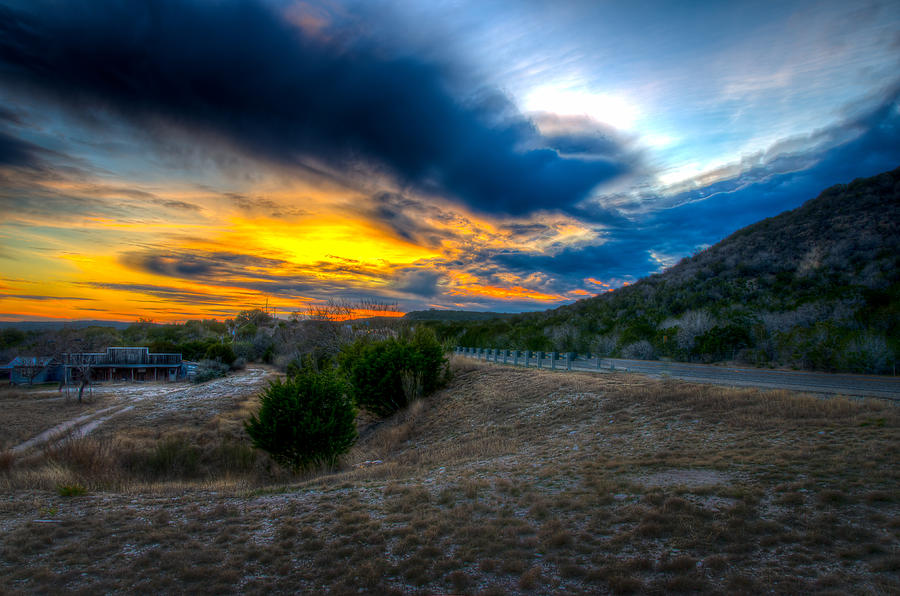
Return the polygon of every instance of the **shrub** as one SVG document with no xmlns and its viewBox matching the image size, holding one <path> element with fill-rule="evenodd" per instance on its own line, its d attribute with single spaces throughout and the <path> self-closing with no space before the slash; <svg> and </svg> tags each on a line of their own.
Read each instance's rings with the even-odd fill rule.
<svg viewBox="0 0 900 596">
<path fill-rule="evenodd" d="M 735 352 L 750 345 L 752 341 L 746 328 L 735 323 L 722 326 L 716 326 L 696 338 L 696 351 L 700 354 L 709 354 L 715 359 L 731 359 Z"/>
<path fill-rule="evenodd" d="M 387 416 L 404 407 L 414 399 L 433 392 L 446 382 L 449 371 L 443 349 L 430 329 L 420 327 L 412 334 L 403 338 L 378 341 L 360 340 L 344 348 L 339 359 L 341 368 L 351 383 L 353 397 L 358 405 L 379 416 Z"/>
<path fill-rule="evenodd" d="M 870 333 L 863 333 L 850 341 L 846 351 L 847 368 L 855 372 L 880 374 L 890 372 L 893 355 L 884 337 Z"/>
<path fill-rule="evenodd" d="M 234 363 L 237 357 L 232 347 L 226 344 L 212 344 L 207 348 L 205 356 L 206 359 L 216 361 L 225 364 L 229 366 Z"/>
<path fill-rule="evenodd" d="M 195 374 L 193 378 L 193 382 L 198 383 L 202 383 L 217 378 L 224 377 L 229 369 L 229 365 L 212 360 L 205 360 L 200 362 Z"/>
<path fill-rule="evenodd" d="M 654 349 L 651 343 L 646 340 L 642 340 L 626 345 L 622 350 L 622 358 L 648 360 L 654 358 Z"/>
<path fill-rule="evenodd" d="M 355 408 L 349 396 L 346 382 L 333 370 L 319 372 L 305 371 L 283 382 L 278 380 L 270 384 L 261 397 L 261 409 L 250 418 L 245 427 L 255 446 L 269 452 L 276 461 L 295 470 L 322 464 L 333 466 L 339 456 L 347 452 L 356 440 Z"/>
</svg>

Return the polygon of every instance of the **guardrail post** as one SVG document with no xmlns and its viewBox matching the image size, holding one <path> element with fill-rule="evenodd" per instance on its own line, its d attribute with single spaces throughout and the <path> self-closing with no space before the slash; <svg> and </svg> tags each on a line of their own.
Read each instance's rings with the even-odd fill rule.
<svg viewBox="0 0 900 596">
<path fill-rule="evenodd" d="M 571 353 L 567 353 L 566 356 L 566 370 L 571 370 L 572 368 L 573 354 Z"/>
<path fill-rule="evenodd" d="M 551 366 L 551 370 L 555 370 L 556 368 L 557 353 L 553 350 L 550 354 Z"/>
<path fill-rule="evenodd" d="M 524 354 L 524 364 L 525 368 L 529 368 L 529 359 L 531 355 L 531 351 L 525 349 Z"/>
<path fill-rule="evenodd" d="M 537 366 L 540 370 L 542 368 L 544 353 L 543 351 L 538 351 L 537 354 Z"/>
<path fill-rule="evenodd" d="M 518 366 L 518 360 L 519 352 L 516 348 L 516 350 L 513 350 L 513 364 L 514 366 Z"/>
<path fill-rule="evenodd" d="M 499 362 L 498 361 L 499 350 L 495 348 L 493 349 L 492 350 L 493 362 L 495 363 Z"/>
<path fill-rule="evenodd" d="M 507 363 L 507 359 L 508 351 L 507 349 L 503 349 L 502 352 L 502 363 L 505 364 Z"/>
</svg>

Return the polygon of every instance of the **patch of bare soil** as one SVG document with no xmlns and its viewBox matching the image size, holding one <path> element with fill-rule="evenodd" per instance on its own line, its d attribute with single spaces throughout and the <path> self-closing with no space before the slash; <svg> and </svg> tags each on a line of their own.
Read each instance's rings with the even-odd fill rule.
<svg viewBox="0 0 900 596">
<path fill-rule="evenodd" d="M 817 399 L 788 393 L 728 389 L 615 375 L 592 376 L 466 364 L 458 368 L 452 386 L 388 420 L 368 425 L 342 470 L 318 472 L 260 489 L 227 482 L 164 482 L 126 491 L 92 490 L 84 496 L 62 497 L 52 490 L 16 489 L 0 495 L 0 592 L 74 591 L 422 593 L 897 593 L 900 589 L 900 473 L 894 461 L 900 430 L 897 407 L 880 402 Z M 96 432 L 125 424 L 186 424 L 211 415 L 221 420 L 240 410 L 216 410 L 215 404 L 238 397 L 185 394 L 179 408 L 150 409 L 144 401 Z"/>
<path fill-rule="evenodd" d="M 114 433 L 123 428 L 130 430 L 161 419 L 176 420 L 207 420 L 232 404 L 231 398 L 245 399 L 247 395 L 259 391 L 274 375 L 269 369 L 251 368 L 199 385 L 187 382 L 169 383 L 119 383 L 97 384 L 84 394 L 82 403 L 76 402 L 75 391 L 67 399 L 59 389 L 17 392 L 16 398 L 5 401 L 4 421 L 6 448 L 18 456 L 64 436 L 71 438 L 85 437 L 103 427 L 106 434 Z"/>
<path fill-rule="evenodd" d="M 648 488 L 661 487 L 683 487 L 688 488 L 711 487 L 731 484 L 733 478 L 725 473 L 714 470 L 690 469 L 672 469 L 657 472 L 631 476 L 631 481 Z"/>
</svg>

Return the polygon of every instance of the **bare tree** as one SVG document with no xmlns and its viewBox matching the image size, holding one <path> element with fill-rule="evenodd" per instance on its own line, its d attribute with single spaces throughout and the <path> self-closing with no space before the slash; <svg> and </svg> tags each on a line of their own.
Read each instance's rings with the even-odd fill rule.
<svg viewBox="0 0 900 596">
<path fill-rule="evenodd" d="M 344 345 L 362 335 L 383 337 L 394 333 L 393 328 L 400 319 L 394 314 L 399 312 L 397 306 L 372 300 L 349 301 L 333 299 L 323 303 L 310 304 L 305 311 L 291 313 L 288 324 L 275 329 L 273 336 L 279 356 L 275 359 L 280 366 L 286 366 L 288 362 L 309 358 L 315 363 L 322 357 L 330 357 L 336 355 Z"/>
<path fill-rule="evenodd" d="M 715 319 L 706 311 L 701 309 L 694 311 L 686 311 L 680 318 L 677 323 L 679 329 L 676 336 L 676 340 L 680 349 L 689 350 L 693 349 L 696 337 L 705 333 L 714 327 L 716 323 Z"/>
<path fill-rule="evenodd" d="M 14 367 L 18 373 L 28 379 L 29 386 L 33 385 L 34 379 L 42 373 L 47 368 L 47 363 L 39 357 L 23 357 L 20 363 L 17 363 Z"/>
<path fill-rule="evenodd" d="M 82 404 L 84 388 L 88 387 L 92 398 L 92 380 L 94 364 L 94 355 L 80 351 L 67 353 L 65 362 L 64 371 L 66 384 L 68 384 L 69 376 L 70 371 L 74 372 L 79 381 L 78 402 Z M 72 346 L 82 346 L 84 341 L 80 338 L 73 338 Z"/>
</svg>

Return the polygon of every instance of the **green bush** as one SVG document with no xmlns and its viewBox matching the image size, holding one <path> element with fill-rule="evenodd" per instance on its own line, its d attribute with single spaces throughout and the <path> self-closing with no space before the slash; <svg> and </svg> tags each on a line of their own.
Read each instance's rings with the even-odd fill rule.
<svg viewBox="0 0 900 596">
<path fill-rule="evenodd" d="M 339 358 L 340 366 L 351 383 L 353 397 L 358 405 L 379 416 L 387 416 L 400 409 L 416 398 L 433 392 L 446 382 L 448 373 L 447 363 L 442 346 L 437 340 L 433 331 L 420 326 L 411 334 L 401 338 L 376 341 L 362 339 L 344 348 Z"/>
<path fill-rule="evenodd" d="M 224 377 L 227 373 L 229 369 L 228 365 L 212 360 L 204 360 L 200 362 L 192 379 L 194 383 L 203 383 L 218 378 Z"/>
<path fill-rule="evenodd" d="M 751 338 L 746 328 L 734 324 L 722 326 L 716 326 L 696 338 L 696 352 L 702 355 L 710 355 L 714 359 L 731 359 L 736 351 L 751 345 Z"/>
<path fill-rule="evenodd" d="M 339 456 L 347 452 L 356 440 L 355 408 L 349 396 L 346 382 L 332 370 L 319 372 L 305 371 L 283 382 L 278 380 L 269 385 L 261 397 L 261 409 L 244 425 L 255 447 L 265 450 L 278 462 L 295 470 L 322 464 L 333 466 Z"/>
<path fill-rule="evenodd" d="M 231 346 L 224 344 L 212 344 L 207 349 L 205 356 L 206 359 L 216 361 L 230 366 L 238 358 Z"/>
</svg>

